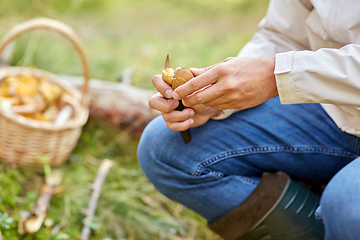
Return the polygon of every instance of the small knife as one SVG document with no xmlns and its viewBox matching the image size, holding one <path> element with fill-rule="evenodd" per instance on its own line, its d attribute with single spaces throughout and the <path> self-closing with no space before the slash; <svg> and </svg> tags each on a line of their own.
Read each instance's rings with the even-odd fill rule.
<svg viewBox="0 0 360 240">
<path fill-rule="evenodd" d="M 190 129 L 188 129 L 184 131 L 180 131 L 182 138 L 185 144 L 189 143 L 191 140 L 191 136 Z M 169 70 L 173 71 L 170 66 L 169 54 L 168 54 L 165 61 L 164 71 L 168 72 Z M 179 106 L 175 109 L 181 111 L 185 108 L 182 102 L 182 100 L 179 100 Z M 171 86 L 171 85 L 167 80 L 166 82 Z"/>
</svg>

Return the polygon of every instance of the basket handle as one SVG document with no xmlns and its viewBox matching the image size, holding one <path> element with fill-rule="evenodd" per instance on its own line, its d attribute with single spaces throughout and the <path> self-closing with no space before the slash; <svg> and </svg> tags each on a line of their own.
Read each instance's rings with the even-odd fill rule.
<svg viewBox="0 0 360 240">
<path fill-rule="evenodd" d="M 82 98 L 81 100 L 82 104 L 85 104 L 85 96 L 88 91 L 88 83 L 90 76 L 89 64 L 85 49 L 79 37 L 75 34 L 74 30 L 67 25 L 59 21 L 47 18 L 34 18 L 34 19 L 15 25 L 3 38 L 0 43 L 0 57 L 7 45 L 24 33 L 32 30 L 39 29 L 51 30 L 56 32 L 63 36 L 70 41 L 73 46 L 80 56 L 83 67 L 84 84 L 81 88 Z"/>
</svg>

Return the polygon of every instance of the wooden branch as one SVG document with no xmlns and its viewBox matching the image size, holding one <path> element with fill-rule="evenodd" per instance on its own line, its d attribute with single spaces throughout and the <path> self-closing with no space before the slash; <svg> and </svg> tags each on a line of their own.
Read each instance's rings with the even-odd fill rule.
<svg viewBox="0 0 360 240">
<path fill-rule="evenodd" d="M 92 222 L 101 190 L 103 183 L 110 168 L 112 167 L 113 163 L 112 161 L 108 159 L 104 159 L 98 171 L 95 181 L 93 185 L 93 190 L 86 213 L 85 222 L 82 231 L 80 239 L 83 240 L 87 240 L 89 239 L 90 231 L 90 225 Z"/>
<path fill-rule="evenodd" d="M 135 87 L 123 82 L 111 82 L 94 79 L 90 79 L 88 87 L 90 96 L 91 96 L 90 113 L 91 118 L 99 119 L 130 133 L 135 136 L 139 137 L 145 126 L 154 118 L 160 114 L 159 112 L 152 109 L 148 106 L 148 99 L 157 92 Z M 62 76 L 67 82 L 78 88 L 82 86 L 83 82 L 82 78 L 70 76 Z"/>
<path fill-rule="evenodd" d="M 23 221 L 23 228 L 27 233 L 32 234 L 36 233 L 40 228 L 45 218 L 52 198 L 58 191 L 57 187 L 60 183 L 62 179 L 62 170 L 54 170 L 46 179 L 45 183 L 41 187 L 37 201 L 35 206 L 28 217 Z"/>
</svg>

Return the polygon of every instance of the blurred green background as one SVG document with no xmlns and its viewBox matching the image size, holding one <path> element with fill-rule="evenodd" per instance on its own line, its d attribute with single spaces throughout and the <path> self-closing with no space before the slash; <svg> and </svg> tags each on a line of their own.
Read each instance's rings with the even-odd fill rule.
<svg viewBox="0 0 360 240">
<path fill-rule="evenodd" d="M 71 26 L 83 41 L 89 58 L 91 69 L 91 77 L 106 81 L 116 81 L 122 70 L 133 69 L 132 84 L 137 87 L 155 90 L 151 83 L 152 77 L 162 71 L 166 54 L 170 54 L 172 66 L 193 67 L 206 67 L 231 56 L 235 56 L 256 30 L 256 26 L 266 12 L 268 0 L 119 0 L 13 0 L 0 2 L 0 37 L 7 33 L 12 26 L 35 17 L 46 17 L 59 20 Z M 38 189 L 43 180 L 44 170 L 21 167 L 0 163 L 0 230 L 5 239 L 76 239 L 80 235 L 84 216 L 81 211 L 86 208 L 91 192 L 86 186 L 93 181 L 102 159 L 112 158 L 116 164 L 110 170 L 103 187 L 92 227 L 92 239 L 219 239 L 206 228 L 206 222 L 200 217 L 179 204 L 172 202 L 157 192 L 144 176 L 137 164 L 136 149 L 138 139 L 102 122 L 91 119 L 85 126 L 77 147 L 67 163 L 60 167 L 66 172 L 62 185 L 66 188 L 65 192 L 54 197 L 48 214 L 49 225 L 41 228 L 39 232 L 33 235 L 22 235 L 17 232 L 17 225 L 22 211 L 29 211 L 36 201 Z M 67 41 L 55 34 L 43 30 L 23 34 L 16 42 L 10 64 L 20 66 L 34 66 L 57 74 L 81 75 L 81 64 L 79 58 Z"/>
</svg>

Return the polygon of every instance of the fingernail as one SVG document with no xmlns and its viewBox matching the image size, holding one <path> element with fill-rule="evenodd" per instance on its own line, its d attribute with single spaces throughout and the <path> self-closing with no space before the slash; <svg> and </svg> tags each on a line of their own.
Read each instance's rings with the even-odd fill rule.
<svg viewBox="0 0 360 240">
<path fill-rule="evenodd" d="M 166 90 L 165 95 L 167 98 L 171 98 L 172 96 L 172 91 L 173 90 L 170 89 Z"/>
<path fill-rule="evenodd" d="M 194 111 L 190 111 L 190 117 L 193 117 L 194 115 Z"/>
<path fill-rule="evenodd" d="M 175 100 L 179 100 L 180 99 L 178 94 L 175 92 L 173 92 L 172 95 Z"/>
<path fill-rule="evenodd" d="M 190 119 L 190 126 L 194 124 L 194 120 L 192 119 Z"/>
</svg>

